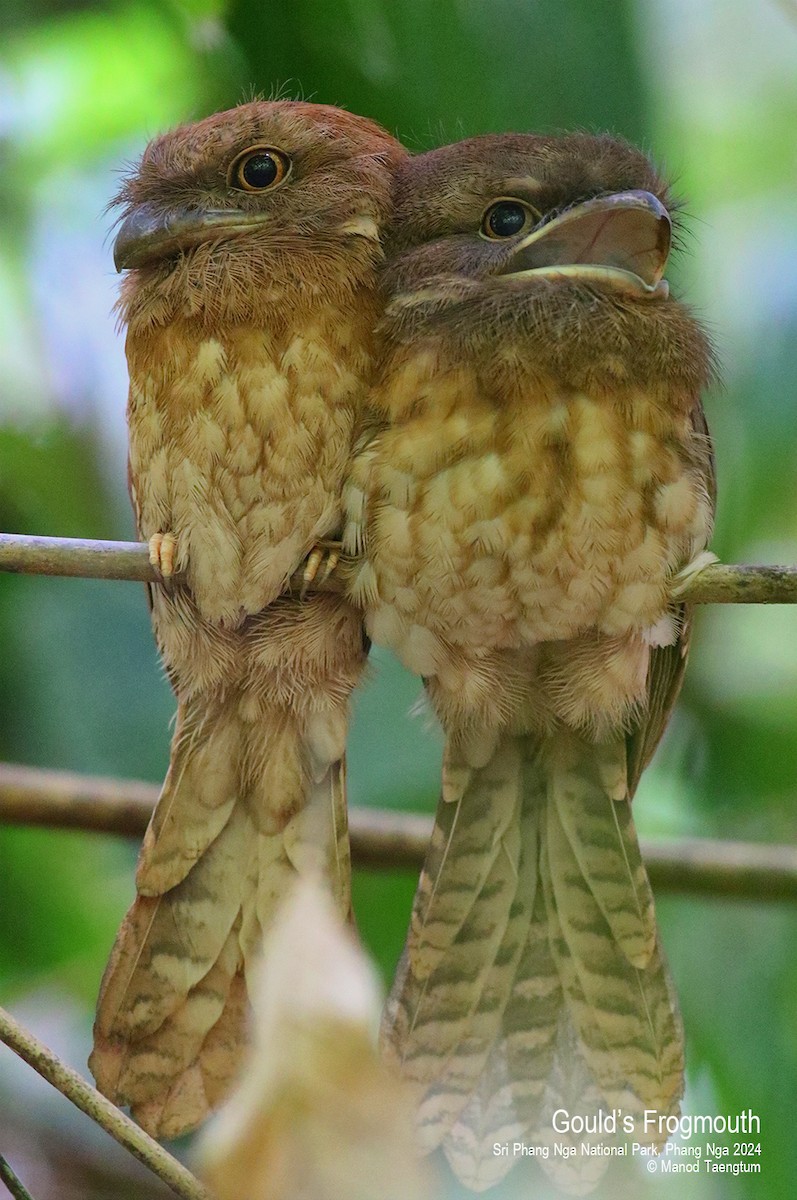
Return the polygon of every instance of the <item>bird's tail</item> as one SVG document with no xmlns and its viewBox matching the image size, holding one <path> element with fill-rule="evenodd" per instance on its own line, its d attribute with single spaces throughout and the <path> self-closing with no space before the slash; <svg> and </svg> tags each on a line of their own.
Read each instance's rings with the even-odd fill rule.
<svg viewBox="0 0 797 1200">
<path fill-rule="evenodd" d="M 325 880 L 344 919 L 350 917 L 350 869 L 343 756 L 349 681 L 345 689 L 301 710 L 276 700 L 273 693 L 241 686 L 219 697 L 197 696 L 180 703 L 169 771 L 142 848 L 137 873 L 137 898 L 121 926 L 101 987 L 90 1066 L 100 1090 L 118 1103 L 128 1103 L 141 1125 L 157 1136 L 172 1137 L 199 1124 L 227 1093 L 247 1041 L 247 981 L 266 930 L 283 895 L 300 872 Z"/>
<path fill-rule="evenodd" d="M 595 745 L 564 731 L 545 738 L 503 735 L 486 765 L 469 766 L 467 745 L 447 749 L 443 795 L 415 901 L 408 941 L 386 1012 L 382 1038 L 390 1059 L 419 1086 L 419 1133 L 427 1150 L 442 1145 L 456 1174 L 475 1191 L 494 1185 L 512 1165 L 511 1148 L 515 1142 L 549 1148 L 539 1159 L 565 1190 L 589 1191 L 607 1159 L 556 1156 L 552 1144 L 567 1142 L 566 1130 L 553 1128 L 555 1111 L 581 1115 L 589 1129 L 612 1130 L 611 1114 L 675 1113 L 683 1090 L 683 1041 L 679 1015 L 657 934 L 653 902 L 625 790 L 625 745 L 619 740 Z"/>
</svg>

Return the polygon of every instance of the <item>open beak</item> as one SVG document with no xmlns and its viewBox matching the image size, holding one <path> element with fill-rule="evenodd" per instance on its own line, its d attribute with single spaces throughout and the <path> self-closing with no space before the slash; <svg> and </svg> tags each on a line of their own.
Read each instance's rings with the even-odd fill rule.
<svg viewBox="0 0 797 1200">
<path fill-rule="evenodd" d="M 142 267 L 166 259 L 220 235 L 235 234 L 265 223 L 267 217 L 261 213 L 248 213 L 233 209 L 216 210 L 185 207 L 165 212 L 157 206 L 142 203 L 133 210 L 120 227 L 114 243 L 114 264 L 117 271 Z"/>
<path fill-rule="evenodd" d="M 508 258 L 497 271 L 498 275 L 514 278 L 532 276 L 551 279 L 566 279 L 611 286 L 639 298 L 665 298 L 670 290 L 663 277 L 671 242 L 671 221 L 665 208 L 656 197 L 646 191 L 629 191 L 595 198 L 577 205 L 538 227 L 513 247 Z"/>
</svg>

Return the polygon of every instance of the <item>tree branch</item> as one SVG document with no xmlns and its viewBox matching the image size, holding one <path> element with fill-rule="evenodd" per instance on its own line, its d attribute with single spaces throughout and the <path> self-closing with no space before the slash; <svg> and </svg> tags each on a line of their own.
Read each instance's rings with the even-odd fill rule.
<svg viewBox="0 0 797 1200">
<path fill-rule="evenodd" d="M 25 1061 L 59 1091 L 165 1182 L 182 1200 L 213 1200 L 212 1195 L 193 1174 L 137 1125 L 14 1019 L 8 1012 L 0 1007 L 0 1040 Z"/>
<path fill-rule="evenodd" d="M 0 763 L 0 822 L 117 834 L 141 837 L 160 791 L 158 787 L 140 782 L 86 776 Z M 660 892 L 690 893 L 708 896 L 772 901 L 797 899 L 797 847 L 763 843 L 748 843 L 693 838 L 670 841 L 643 841 L 643 851 L 653 886 Z M 376 869 L 419 868 L 423 861 L 432 829 L 430 816 L 361 808 L 350 810 L 352 852 L 356 865 Z"/>
<path fill-rule="evenodd" d="M 148 547 L 145 543 L 132 543 L 0 534 L 0 570 L 19 573 L 155 582 L 159 582 L 160 576 L 150 563 Z M 797 566 L 755 566 L 711 564 L 695 575 L 679 590 L 678 597 L 691 603 L 797 603 Z M 341 588 L 340 580 L 334 577 L 312 587 L 334 590 Z M 303 569 L 299 569 L 290 580 L 290 587 L 298 591 L 303 585 Z"/>
<path fill-rule="evenodd" d="M 14 1200 L 32 1200 L 31 1196 L 5 1158 L 0 1154 L 0 1179 L 5 1185 Z"/>
<path fill-rule="evenodd" d="M 7 572 L 76 577 L 114 579 L 154 583 L 159 577 L 149 561 L 149 549 L 146 543 L 133 543 L 21 535 L 0 533 L 0 569 Z"/>
<path fill-rule="evenodd" d="M 713 563 L 694 576 L 679 594 L 679 598 L 694 604 L 720 603 L 725 604 L 752 604 L 797 603 L 797 566 L 760 565 L 750 566 L 745 565 Z"/>
<path fill-rule="evenodd" d="M 163 581 L 160 573 L 150 564 L 148 543 L 135 543 L 35 536 L 0 533 L 0 571 L 19 573 L 68 577 L 97 578 L 138 582 L 157 583 Z M 341 582 L 333 578 L 312 584 L 314 590 L 341 591 Z M 301 591 L 305 585 L 303 564 L 293 575 L 289 584 L 291 590 Z"/>
</svg>

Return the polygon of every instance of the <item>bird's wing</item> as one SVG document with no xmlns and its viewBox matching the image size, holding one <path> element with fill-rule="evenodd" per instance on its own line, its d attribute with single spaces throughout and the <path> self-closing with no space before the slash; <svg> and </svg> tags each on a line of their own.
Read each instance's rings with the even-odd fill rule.
<svg viewBox="0 0 797 1200">
<path fill-rule="evenodd" d="M 691 637 L 693 613 L 692 606 L 682 604 L 673 607 L 672 612 L 677 628 L 677 637 L 673 644 L 654 648 L 651 652 L 647 682 L 647 699 L 642 718 L 627 734 L 628 795 L 633 796 L 642 773 L 651 760 L 667 726 L 683 682 Z M 693 410 L 692 419 L 699 465 L 712 513 L 716 506 L 716 477 L 714 453 L 702 406 L 698 400 Z"/>
</svg>

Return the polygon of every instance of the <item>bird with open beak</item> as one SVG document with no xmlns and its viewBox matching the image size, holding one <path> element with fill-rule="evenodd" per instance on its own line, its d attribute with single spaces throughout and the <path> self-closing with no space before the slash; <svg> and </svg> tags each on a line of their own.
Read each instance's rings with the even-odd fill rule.
<svg viewBox="0 0 797 1200">
<path fill-rule="evenodd" d="M 365 608 L 367 632 L 421 676 L 447 737 L 441 801 L 382 1035 L 388 1054 L 420 1090 L 419 1128 L 427 1150 L 442 1144 L 457 1174 L 474 1189 L 490 1186 L 514 1160 L 494 1153 L 494 1143 L 556 1141 L 551 1115 L 560 1108 L 598 1123 L 614 1110 L 676 1112 L 683 1089 L 683 1038 L 631 812 L 633 791 L 658 742 L 681 683 L 690 615 L 669 597 L 676 575 L 700 560 L 711 534 L 714 502 L 712 454 L 699 397 L 713 371 L 707 336 L 663 280 L 671 238 L 672 209 L 667 186 L 641 153 L 616 139 L 578 135 L 555 138 L 515 135 L 476 138 L 420 156 L 402 166 L 383 282 L 388 304 L 380 332 L 384 352 L 372 401 L 382 429 L 358 455 L 347 488 L 347 549 L 362 556 L 350 593 Z M 546 1164 L 577 1189 L 585 1180 L 552 1155 Z"/>
<path fill-rule="evenodd" d="M 348 699 L 365 659 L 362 617 L 341 595 L 281 596 L 290 577 L 318 542 L 340 530 L 342 482 L 370 378 L 383 222 L 389 209 L 393 171 L 406 152 L 373 122 L 334 108 L 291 101 L 257 101 L 168 133 L 152 142 L 116 197 L 124 215 L 115 242 L 115 265 L 125 273 L 119 304 L 129 368 L 129 484 L 138 527 L 165 582 L 150 587 L 153 630 L 179 705 L 169 770 L 138 861 L 136 899 L 119 933 L 102 985 L 90 1065 L 100 1088 L 158 1136 L 173 1136 L 199 1123 L 227 1092 L 245 1042 L 246 977 L 277 903 L 298 871 L 324 875 L 344 916 L 350 914 L 350 874 L 343 768 Z"/>
</svg>

